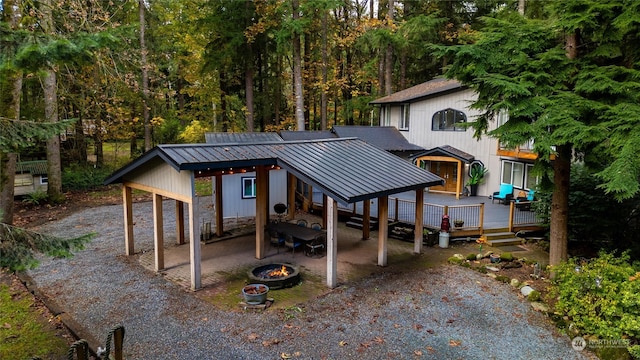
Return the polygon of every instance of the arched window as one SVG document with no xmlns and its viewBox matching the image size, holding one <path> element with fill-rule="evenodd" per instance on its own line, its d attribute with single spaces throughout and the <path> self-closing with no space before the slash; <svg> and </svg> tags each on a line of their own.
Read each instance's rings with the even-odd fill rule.
<svg viewBox="0 0 640 360">
<path fill-rule="evenodd" d="M 444 110 L 439 111 L 434 114 L 432 120 L 432 131 L 466 131 L 466 127 L 460 125 L 466 123 L 467 119 L 466 114 L 461 111 L 449 108 Z"/>
</svg>

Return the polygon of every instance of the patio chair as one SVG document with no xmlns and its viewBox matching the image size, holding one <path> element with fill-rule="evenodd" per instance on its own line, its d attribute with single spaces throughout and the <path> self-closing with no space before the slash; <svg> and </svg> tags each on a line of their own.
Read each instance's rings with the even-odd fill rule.
<svg viewBox="0 0 640 360">
<path fill-rule="evenodd" d="M 500 185 L 500 189 L 498 192 L 494 192 L 492 196 L 492 203 L 496 200 L 503 203 L 504 204 L 508 204 L 511 199 L 513 199 L 513 185 L 511 184 L 507 184 L 503 183 Z"/>
<path fill-rule="evenodd" d="M 294 257 L 295 253 L 295 249 L 301 246 L 303 243 L 299 241 L 296 241 L 294 237 L 292 235 L 288 234 L 287 234 L 284 242 L 285 246 L 291 249 L 292 249 L 292 254 Z"/>
<path fill-rule="evenodd" d="M 528 193 L 527 192 L 525 196 L 518 196 L 515 201 L 515 207 L 521 211 L 530 211 L 531 209 L 531 202 L 534 201 L 535 197 L 535 191 L 533 190 L 529 190 Z"/>
<path fill-rule="evenodd" d="M 277 249 L 277 253 L 279 253 L 279 248 L 285 243 L 285 239 L 284 235 L 278 232 L 274 229 L 270 229 L 269 231 L 270 241 L 271 245 L 276 247 Z"/>
<path fill-rule="evenodd" d="M 322 230 L 322 226 L 318 223 L 312 223 L 310 227 L 312 228 L 310 229 L 318 230 Z"/>
<path fill-rule="evenodd" d="M 317 257 L 322 257 L 326 246 L 325 243 L 326 243 L 326 239 L 324 235 L 316 237 L 312 242 L 306 243 L 305 255 L 310 257 L 319 256 Z"/>
<path fill-rule="evenodd" d="M 303 219 L 299 219 L 297 222 L 297 225 L 303 227 L 307 227 L 308 225 L 308 224 L 307 220 Z"/>
</svg>

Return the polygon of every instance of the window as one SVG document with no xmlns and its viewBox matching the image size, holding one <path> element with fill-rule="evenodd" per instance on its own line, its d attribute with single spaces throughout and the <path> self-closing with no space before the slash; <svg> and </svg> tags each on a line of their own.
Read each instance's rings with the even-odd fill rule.
<svg viewBox="0 0 640 360">
<path fill-rule="evenodd" d="M 242 198 L 244 199 L 255 198 L 256 196 L 256 188 L 255 177 L 242 177 Z"/>
<path fill-rule="evenodd" d="M 523 188 L 524 170 L 524 164 L 522 163 L 504 160 L 502 168 L 502 178 L 500 182 L 510 184 L 517 188 Z"/>
<path fill-rule="evenodd" d="M 410 105 L 408 104 L 404 104 L 402 105 L 401 106 L 401 114 L 398 129 L 401 130 L 409 130 L 409 125 Z"/>
<path fill-rule="evenodd" d="M 382 110 L 381 126 L 390 126 L 391 121 L 390 116 L 391 113 L 389 104 L 381 108 Z"/>
<path fill-rule="evenodd" d="M 46 175 L 41 175 L 40 180 L 40 184 L 43 185 L 48 184 L 48 176 Z"/>
<path fill-rule="evenodd" d="M 527 189 L 533 189 L 538 185 L 539 181 L 539 177 L 532 174 L 533 164 L 526 164 L 526 179 L 525 183 Z"/>
<path fill-rule="evenodd" d="M 439 111 L 434 114 L 432 120 L 432 131 L 464 131 L 467 129 L 461 125 L 466 123 L 467 119 L 466 115 L 461 111 L 450 109 L 451 108 Z"/>
</svg>

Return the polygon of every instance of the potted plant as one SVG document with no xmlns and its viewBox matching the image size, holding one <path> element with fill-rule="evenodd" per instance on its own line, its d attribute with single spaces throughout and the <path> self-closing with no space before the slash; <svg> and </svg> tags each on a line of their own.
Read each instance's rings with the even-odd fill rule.
<svg viewBox="0 0 640 360">
<path fill-rule="evenodd" d="M 455 219 L 454 222 L 454 226 L 460 228 L 458 227 L 462 227 L 464 224 L 464 220 L 462 219 Z"/>
<path fill-rule="evenodd" d="M 478 185 L 482 184 L 488 171 L 484 166 L 484 165 L 476 163 L 477 164 L 472 164 L 469 173 L 469 180 L 467 184 L 470 188 L 470 196 L 477 196 L 477 191 Z"/>
</svg>

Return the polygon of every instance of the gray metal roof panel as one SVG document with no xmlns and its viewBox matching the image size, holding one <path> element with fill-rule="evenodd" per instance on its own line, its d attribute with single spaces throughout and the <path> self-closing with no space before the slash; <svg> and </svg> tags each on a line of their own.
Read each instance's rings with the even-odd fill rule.
<svg viewBox="0 0 640 360">
<path fill-rule="evenodd" d="M 328 130 L 320 131 L 288 131 L 282 130 L 284 131 L 280 131 L 280 137 L 286 141 L 307 140 L 312 140 L 334 138 L 338 137 L 334 133 Z"/>
<path fill-rule="evenodd" d="M 205 142 L 215 144 L 240 143 L 257 143 L 273 141 L 284 141 L 276 132 L 262 132 L 240 133 L 214 132 L 210 132 L 205 134 Z"/>
<path fill-rule="evenodd" d="M 468 153 L 449 145 L 445 145 L 437 147 L 415 154 L 412 159 L 419 157 L 426 156 L 447 156 L 456 158 L 462 161 L 467 163 L 471 163 L 475 158 L 473 155 Z"/>
<path fill-rule="evenodd" d="M 425 149 L 417 145 L 410 143 L 400 132 L 396 127 L 390 126 L 335 126 L 331 129 L 340 137 L 357 137 L 372 145 L 376 146 L 384 150 L 391 151 L 424 151 Z"/>
<path fill-rule="evenodd" d="M 309 141 L 271 142 L 259 144 L 218 144 L 160 145 L 121 169 L 105 180 L 106 184 L 122 181 L 129 172 L 154 157 L 161 157 L 177 169 L 194 170 L 220 169 L 230 167 L 277 164 L 301 179 L 320 189 L 337 200 L 346 203 L 351 203 L 404 191 L 442 184 L 441 178 L 406 161 L 359 139 L 350 138 Z"/>
</svg>

